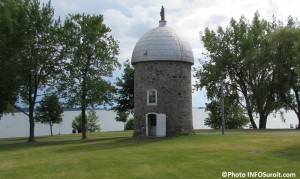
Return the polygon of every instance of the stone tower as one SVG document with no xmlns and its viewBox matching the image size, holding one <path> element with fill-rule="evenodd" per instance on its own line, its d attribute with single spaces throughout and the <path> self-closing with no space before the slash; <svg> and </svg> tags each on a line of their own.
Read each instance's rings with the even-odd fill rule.
<svg viewBox="0 0 300 179">
<path fill-rule="evenodd" d="M 131 62 L 135 69 L 134 80 L 134 132 L 133 137 L 143 137 L 154 136 L 158 137 L 169 136 L 186 135 L 193 134 L 192 109 L 191 71 L 191 67 L 194 63 L 193 52 L 188 42 L 176 34 L 176 32 L 166 25 L 164 9 L 163 6 L 160 13 L 161 19 L 159 22 L 159 27 L 152 29 L 141 37 L 136 44 L 133 51 Z"/>
</svg>

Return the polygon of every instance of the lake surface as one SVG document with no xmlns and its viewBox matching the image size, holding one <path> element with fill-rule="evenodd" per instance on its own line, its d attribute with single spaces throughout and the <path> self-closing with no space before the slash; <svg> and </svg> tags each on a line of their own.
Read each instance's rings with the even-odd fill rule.
<svg viewBox="0 0 300 179">
<path fill-rule="evenodd" d="M 14 115 L 10 114 L 4 115 L 0 121 L 0 138 L 21 137 L 25 137 L 29 136 L 29 123 L 28 118 L 25 114 L 21 113 L 15 113 Z M 99 115 L 101 131 L 120 131 L 124 130 L 124 123 L 115 121 L 116 113 L 112 111 L 102 110 L 95 110 L 98 117 Z M 291 124 L 294 126 L 298 123 L 297 117 L 294 112 L 291 111 L 284 114 L 286 120 L 284 123 L 281 119 L 280 115 L 278 114 L 275 116 L 271 114 L 268 118 L 267 128 L 272 129 L 289 129 Z M 72 134 L 72 129 L 71 124 L 75 117 L 80 114 L 80 111 L 65 111 L 63 114 L 63 121 L 60 125 L 56 124 L 53 125 L 53 134 Z M 210 129 L 209 127 L 204 125 L 204 120 L 209 114 L 203 109 L 193 108 L 193 125 L 194 129 Z M 35 125 L 35 135 L 38 136 L 46 135 L 50 135 L 50 129 L 49 125 L 37 123 Z M 258 124 L 258 119 L 256 119 L 256 123 Z"/>
</svg>

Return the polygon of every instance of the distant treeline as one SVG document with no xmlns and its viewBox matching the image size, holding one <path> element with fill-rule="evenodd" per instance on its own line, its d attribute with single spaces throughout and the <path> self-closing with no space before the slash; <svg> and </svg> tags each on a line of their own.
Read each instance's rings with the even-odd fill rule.
<svg viewBox="0 0 300 179">
<path fill-rule="evenodd" d="M 78 108 L 64 108 L 64 111 L 79 111 L 82 109 Z M 109 109 L 101 108 L 93 108 L 94 110 L 111 110 L 108 108 Z M 21 108 L 21 110 L 26 111 L 24 112 L 29 112 L 29 108 Z M 14 113 L 18 113 L 21 111 L 17 110 L 14 110 Z M 87 110 L 91 110 L 92 108 L 88 108 Z"/>
</svg>

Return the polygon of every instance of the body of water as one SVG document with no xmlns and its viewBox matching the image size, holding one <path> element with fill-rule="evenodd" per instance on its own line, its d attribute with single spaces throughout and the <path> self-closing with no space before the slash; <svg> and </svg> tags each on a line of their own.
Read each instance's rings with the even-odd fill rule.
<svg viewBox="0 0 300 179">
<path fill-rule="evenodd" d="M 0 138 L 16 137 L 20 137 L 29 136 L 29 120 L 27 116 L 22 113 L 17 113 L 13 114 L 4 115 L 0 121 Z M 122 131 L 124 128 L 124 123 L 115 121 L 116 113 L 112 111 L 100 110 L 95 110 L 97 115 L 99 118 L 99 122 L 101 131 Z M 77 116 L 82 112 L 80 111 L 66 111 L 62 114 L 63 122 L 60 124 L 53 124 L 53 135 L 60 134 L 72 134 L 72 122 L 75 118 Z M 50 135 L 50 126 L 45 124 L 35 123 L 35 135 L 38 136 L 46 135 Z"/>
<path fill-rule="evenodd" d="M 21 137 L 25 137 L 29 136 L 29 123 L 28 118 L 25 114 L 21 113 L 12 114 L 4 115 L 0 121 L 0 138 Z M 97 116 L 99 116 L 100 122 L 101 131 L 120 131 L 124 130 L 124 123 L 115 121 L 116 113 L 112 111 L 100 110 L 96 110 Z M 271 115 L 268 117 L 267 128 L 272 129 L 289 129 L 291 125 L 295 126 L 298 122 L 297 117 L 294 112 L 291 111 L 284 114 L 285 120 L 287 121 L 283 122 L 279 114 L 275 115 Z M 71 124 L 75 117 L 80 114 L 80 111 L 65 111 L 63 114 L 63 122 L 60 124 L 53 124 L 53 134 L 72 134 L 72 129 Z M 193 125 L 194 129 L 210 129 L 209 127 L 204 125 L 204 120 L 209 114 L 203 109 L 193 108 Z M 35 128 L 35 135 L 38 136 L 46 135 L 50 135 L 50 126 L 44 124 L 36 123 Z M 256 119 L 256 123 L 258 124 L 258 119 Z"/>
</svg>

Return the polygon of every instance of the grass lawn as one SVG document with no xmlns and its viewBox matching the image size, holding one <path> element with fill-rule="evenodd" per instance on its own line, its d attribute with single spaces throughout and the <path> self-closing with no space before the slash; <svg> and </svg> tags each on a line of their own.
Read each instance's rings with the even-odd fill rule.
<svg viewBox="0 0 300 179">
<path fill-rule="evenodd" d="M 300 176 L 300 135 L 299 131 L 293 130 L 287 130 L 283 132 L 274 131 L 264 132 L 249 130 L 230 131 L 224 136 L 220 135 L 218 131 L 209 130 L 211 131 L 196 131 L 197 135 L 189 136 L 148 139 L 131 139 L 132 131 L 120 132 L 88 133 L 89 140 L 80 140 L 80 135 L 75 134 L 67 135 L 58 135 L 53 137 L 45 136 L 36 138 L 38 142 L 33 144 L 25 142 L 27 138 L 22 138 L 0 139 L 0 179 L 15 178 L 40 178 L 44 179 L 49 178 L 139 178 L 220 178 L 223 171 L 232 172 L 265 172 L 296 173 L 298 179 Z"/>
</svg>

